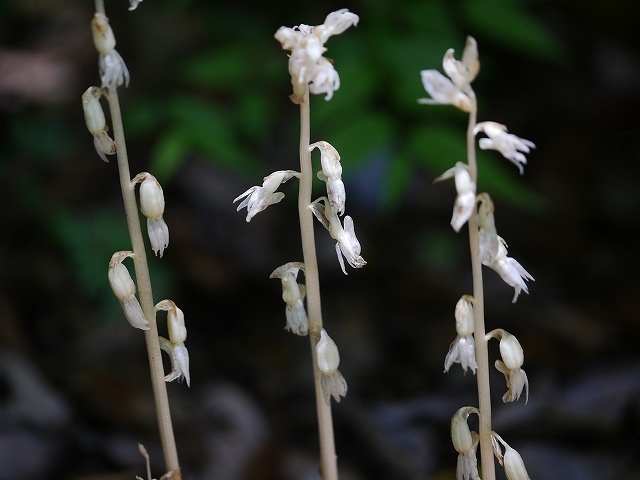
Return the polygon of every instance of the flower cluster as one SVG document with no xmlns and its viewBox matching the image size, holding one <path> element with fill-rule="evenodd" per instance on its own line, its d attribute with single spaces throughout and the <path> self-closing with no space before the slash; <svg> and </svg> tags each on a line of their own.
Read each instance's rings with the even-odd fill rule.
<svg viewBox="0 0 640 480">
<path fill-rule="evenodd" d="M 167 311 L 167 320 L 169 339 L 159 336 L 160 348 L 169 354 L 171 360 L 172 372 L 165 377 L 166 382 L 184 378 L 188 386 L 190 386 L 189 361 L 189 355 L 184 343 L 187 336 L 187 332 L 184 319 L 184 315 L 181 309 L 171 300 L 164 300 L 155 305 L 155 311 Z"/>
<path fill-rule="evenodd" d="M 318 369 L 321 374 L 321 384 L 325 401 L 328 405 L 332 396 L 336 402 L 340 402 L 341 397 L 346 396 L 347 390 L 347 385 L 346 381 L 338 369 L 340 358 L 338 349 L 334 341 L 330 337 L 323 328 L 320 333 L 320 338 L 316 346 L 316 361 Z"/>
<path fill-rule="evenodd" d="M 82 96 L 82 101 L 85 120 L 87 128 L 94 138 L 94 146 L 98 154 L 103 161 L 109 162 L 105 155 L 112 155 L 116 153 L 116 144 L 113 139 L 109 136 L 104 112 L 99 99 L 105 94 L 104 89 L 92 86 L 87 89 Z"/>
<path fill-rule="evenodd" d="M 304 271 L 304 264 L 300 262 L 290 262 L 277 268 L 271 273 L 270 278 L 280 278 L 282 283 L 283 292 L 282 297 L 286 305 L 286 324 L 285 329 L 299 336 L 304 336 L 308 334 L 309 325 L 307 316 L 303 302 L 306 292 L 305 285 L 297 283 L 297 275 L 300 270 Z"/>
<path fill-rule="evenodd" d="M 289 71 L 292 78 L 293 92 L 291 99 L 296 103 L 301 103 L 308 89 L 313 94 L 326 94 L 325 100 L 330 100 L 340 85 L 340 78 L 331 61 L 322 55 L 326 50 L 324 45 L 330 36 L 340 34 L 353 25 L 357 25 L 359 17 L 345 8 L 331 13 L 327 16 L 323 24 L 316 26 L 311 26 L 303 24 L 292 28 L 283 26 L 277 30 L 275 37 L 281 44 L 283 49 L 291 51 L 289 58 Z"/>
<path fill-rule="evenodd" d="M 121 56 L 115 49 L 116 42 L 114 34 L 109 24 L 108 18 L 102 13 L 96 12 L 91 23 L 94 44 L 99 54 L 99 69 L 103 88 L 117 88 L 124 83 L 127 87 L 130 79 L 128 70 Z"/>
<path fill-rule="evenodd" d="M 152 249 L 156 255 L 162 257 L 164 249 L 168 247 L 169 241 L 169 234 L 168 227 L 163 218 L 165 203 L 162 187 L 154 176 L 147 172 L 143 172 L 135 176 L 130 184 L 134 187 L 136 183 L 140 183 L 140 210 L 147 218 L 147 229 Z"/>
<path fill-rule="evenodd" d="M 134 253 L 130 251 L 120 251 L 114 253 L 109 263 L 108 274 L 108 278 L 113 292 L 120 302 L 122 308 L 126 319 L 134 328 L 145 330 L 149 329 L 149 323 L 144 314 L 138 300 L 135 296 L 136 288 L 127 268 L 121 263 L 128 257 L 133 257 Z"/>
</svg>

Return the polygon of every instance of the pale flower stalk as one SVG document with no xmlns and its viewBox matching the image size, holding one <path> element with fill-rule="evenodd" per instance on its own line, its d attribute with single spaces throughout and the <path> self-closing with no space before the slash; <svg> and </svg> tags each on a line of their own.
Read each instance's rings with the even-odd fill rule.
<svg viewBox="0 0 640 480">
<path fill-rule="evenodd" d="M 237 210 L 238 211 L 247 206 L 247 212 L 246 221 L 249 222 L 258 213 L 264 210 L 269 206 L 280 202 L 286 196 L 281 192 L 276 192 L 280 185 L 285 182 L 294 177 L 299 177 L 300 173 L 290 170 L 281 170 L 264 177 L 262 186 L 256 186 L 252 187 L 234 199 L 233 203 L 243 198 L 245 199 L 238 205 Z"/>
<path fill-rule="evenodd" d="M 304 264 L 300 262 L 290 262 L 277 268 L 271 273 L 270 278 L 280 278 L 283 290 L 282 297 L 286 305 L 286 324 L 285 329 L 299 336 L 307 336 L 309 329 L 309 324 L 303 301 L 306 294 L 306 289 L 305 285 L 297 283 L 297 275 L 300 270 L 304 271 Z"/>
</svg>

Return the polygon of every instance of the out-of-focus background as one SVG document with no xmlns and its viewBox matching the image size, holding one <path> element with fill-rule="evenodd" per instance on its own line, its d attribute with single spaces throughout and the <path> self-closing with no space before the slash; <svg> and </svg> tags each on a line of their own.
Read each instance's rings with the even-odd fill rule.
<svg viewBox="0 0 640 480">
<path fill-rule="evenodd" d="M 353 217 L 367 267 L 342 275 L 329 234 L 316 225 L 325 326 L 338 345 L 350 393 L 334 410 L 341 479 L 455 479 L 456 454 L 449 439 L 449 418 L 462 405 L 475 405 L 475 378 L 455 366 L 444 375 L 443 360 L 455 333 L 453 310 L 460 295 L 472 292 L 466 228 L 458 235 L 448 227 L 455 193 L 453 182 L 431 183 L 464 155 L 465 116 L 452 107 L 418 105 L 416 99 L 425 96 L 419 70 L 439 68 L 446 48 L 461 53 L 468 33 L 478 40 L 482 69 L 474 85 L 479 101 L 479 119 L 504 123 L 515 134 L 537 143 L 523 176 L 495 151 L 479 154 L 480 189 L 494 196 L 498 232 L 509 242 L 509 252 L 537 279 L 514 305 L 511 290 L 493 271 L 485 270 L 487 329 L 503 328 L 516 335 L 524 348 L 530 389 L 529 403 L 502 404 L 504 377 L 493 371 L 494 429 L 524 456 L 531 479 L 637 479 L 640 396 L 638 242 L 640 211 L 640 43 L 636 37 L 640 3 L 620 1 L 439 0 L 312 2 L 211 2 L 203 0 L 146 0 L 132 13 L 125 0 L 105 2 L 119 50 L 131 73 L 131 86 L 120 90 L 132 172 L 151 171 L 163 184 L 171 242 L 162 259 L 150 258 L 155 301 L 171 297 L 186 313 L 192 385 L 168 384 L 184 478 L 226 480 L 316 480 L 317 444 L 308 340 L 286 333 L 280 282 L 268 278 L 275 266 L 301 259 L 294 180 L 281 187 L 287 198 L 247 222 L 231 200 L 274 170 L 297 169 L 298 109 L 291 101 L 286 53 L 272 36 L 278 27 L 322 23 L 328 12 L 346 7 L 360 15 L 360 24 L 326 43 L 342 82 L 330 103 L 319 96 L 312 98 L 312 141 L 329 140 L 341 153 L 347 193 L 347 214 Z M 151 454 L 155 478 L 163 473 L 142 333 L 129 327 L 107 282 L 107 265 L 113 251 L 129 249 L 115 161 L 101 162 L 85 127 L 80 98 L 86 88 L 98 82 L 97 57 L 90 35 L 91 0 L 8 0 L 0 3 L 0 450 L 0 479 L 130 479 L 145 472 L 135 442 L 143 442 Z M 491 347 L 492 361 L 498 358 L 497 344 Z"/>
</svg>

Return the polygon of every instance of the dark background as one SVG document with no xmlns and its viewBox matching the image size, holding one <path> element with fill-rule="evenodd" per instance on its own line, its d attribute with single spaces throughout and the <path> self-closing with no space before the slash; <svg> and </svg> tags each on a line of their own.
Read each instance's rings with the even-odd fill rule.
<svg viewBox="0 0 640 480">
<path fill-rule="evenodd" d="M 456 454 L 449 440 L 449 418 L 460 406 L 475 404 L 475 378 L 456 367 L 443 375 L 443 359 L 455 335 L 453 311 L 456 300 L 471 289 L 467 235 L 448 228 L 455 192 L 452 182 L 433 185 L 432 180 L 464 156 L 465 116 L 451 107 L 418 105 L 415 99 L 426 96 L 418 72 L 438 68 L 447 47 L 461 53 L 467 33 L 478 39 L 482 69 L 474 87 L 479 100 L 479 120 L 494 120 L 537 145 L 522 176 L 495 151 L 480 154 L 480 191 L 490 191 L 495 201 L 498 232 L 509 242 L 509 252 L 537 279 L 514 305 L 511 290 L 493 271 L 485 270 L 487 329 L 503 328 L 517 336 L 525 351 L 530 403 L 503 404 L 504 378 L 493 370 L 494 429 L 524 456 L 531 479 L 637 479 L 640 382 L 637 243 L 640 200 L 637 185 L 640 150 L 640 45 L 636 35 L 640 6 L 634 2 L 477 0 L 353 1 L 316 4 L 145 0 L 134 13 L 123 0 L 106 2 L 107 12 L 132 78 L 129 89 L 120 89 L 132 174 L 148 169 L 163 184 L 171 242 L 162 259 L 150 258 L 155 299 L 172 298 L 186 313 L 192 385 L 168 384 L 178 445 L 185 479 L 316 479 L 317 444 L 308 341 L 286 333 L 280 283 L 267 277 L 276 266 L 301 259 L 294 181 L 282 186 L 287 198 L 246 223 L 231 200 L 274 170 L 297 169 L 298 108 L 287 99 L 290 89 L 285 53 L 273 36 L 280 25 L 320 24 L 328 12 L 345 7 L 360 15 L 360 24 L 326 43 L 343 83 L 329 103 L 320 96 L 312 98 L 312 141 L 328 140 L 340 151 L 347 190 L 347 214 L 353 216 L 367 266 L 341 274 L 328 232 L 316 228 L 325 326 L 339 347 L 349 394 L 333 411 L 342 479 L 455 479 Z M 0 4 L 0 352 L 0 479 L 124 479 L 145 472 L 135 441 L 143 442 L 151 454 L 156 479 L 162 470 L 143 336 L 129 327 L 107 283 L 107 264 L 113 251 L 129 249 L 115 162 L 100 162 L 83 122 L 81 92 L 98 81 L 97 58 L 90 36 L 91 1 L 13 1 Z M 490 349 L 492 363 L 499 355 L 497 344 Z"/>
</svg>

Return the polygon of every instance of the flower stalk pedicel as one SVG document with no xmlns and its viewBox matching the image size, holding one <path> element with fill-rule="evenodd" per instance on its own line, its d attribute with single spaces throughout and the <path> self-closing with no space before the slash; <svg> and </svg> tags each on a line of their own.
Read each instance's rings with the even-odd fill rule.
<svg viewBox="0 0 640 480">
<path fill-rule="evenodd" d="M 522 291 L 528 293 L 527 281 L 534 279 L 515 259 L 507 257 L 507 244 L 496 232 L 493 201 L 487 193 L 476 194 L 478 174 L 475 141 L 480 132 L 488 137 L 479 139 L 479 147 L 484 150 L 490 149 L 498 151 L 508 160 L 515 164 L 522 175 L 526 161 L 525 153 L 536 147 L 533 143 L 508 133 L 504 125 L 494 122 L 477 122 L 477 100 L 471 84 L 481 70 L 475 38 L 468 36 L 461 60 L 455 59 L 453 49 L 448 49 L 443 58 L 443 69 L 446 76 L 436 70 L 423 70 L 421 74 L 423 86 L 431 98 L 419 99 L 419 103 L 452 105 L 469 114 L 467 130 L 467 164 L 460 162 L 439 176 L 435 181 L 454 178 L 457 193 L 451 223 L 452 228 L 457 232 L 468 224 L 473 283 L 473 295 L 464 295 L 458 302 L 455 313 L 457 337 L 451 345 L 445 359 L 445 372 L 455 363 L 460 363 L 466 374 L 467 367 L 476 373 L 479 408 L 463 407 L 452 417 L 451 432 L 455 448 L 460 453 L 456 475 L 457 480 L 478 479 L 475 453 L 476 445 L 480 447 L 483 480 L 495 480 L 495 468 L 493 454 L 497 452 L 491 426 L 491 401 L 489 384 L 488 339 L 499 338 L 502 359 L 495 362 L 496 368 L 505 375 L 508 390 L 502 399 L 506 402 L 518 400 L 524 388 L 528 392 L 528 380 L 521 367 L 524 360 L 522 349 L 516 338 L 500 328 L 485 335 L 484 304 L 482 264 L 495 270 L 508 285 L 514 288 L 513 303 Z M 511 480 L 529 478 L 522 475 L 516 456 L 509 452 L 510 461 L 506 476 Z M 479 431 L 477 442 L 473 442 L 465 420 L 471 412 L 479 416 Z M 496 454 L 502 464 L 503 456 Z"/>
</svg>

